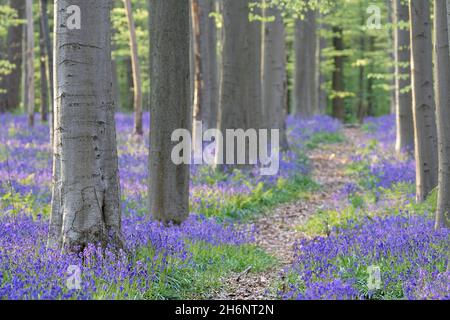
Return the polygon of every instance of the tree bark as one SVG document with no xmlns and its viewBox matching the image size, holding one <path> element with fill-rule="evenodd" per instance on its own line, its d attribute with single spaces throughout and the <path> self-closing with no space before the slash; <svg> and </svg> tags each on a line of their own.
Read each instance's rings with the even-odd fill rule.
<svg viewBox="0 0 450 320">
<path fill-rule="evenodd" d="M 341 54 L 337 54 L 334 58 L 334 68 L 332 76 L 332 89 L 335 93 L 339 93 L 344 91 L 344 75 L 343 71 L 344 65 L 344 58 Z M 339 96 L 335 96 L 332 101 L 332 112 L 334 117 L 342 121 L 345 119 L 345 112 L 344 99 Z M 343 36 L 343 28 L 335 26 L 332 28 L 333 34 L 333 46 L 335 51 L 344 51 Z"/>
<path fill-rule="evenodd" d="M 369 77 L 367 83 L 367 115 L 370 116 L 375 116 L 375 102 L 373 90 L 373 85 L 374 81 L 372 77 Z M 369 45 L 368 49 L 369 53 L 374 52 L 375 50 L 375 39 L 373 36 L 369 36 Z M 372 61 L 369 66 L 369 73 L 373 75 L 373 72 L 374 66 Z"/>
<path fill-rule="evenodd" d="M 251 63 L 247 65 L 245 70 L 248 74 L 249 92 L 250 94 L 248 104 L 251 107 L 249 111 L 253 114 L 250 119 L 251 123 L 251 128 L 258 129 L 263 128 L 263 101 L 262 94 L 263 96 L 262 85 L 262 64 L 263 30 L 261 21 L 255 20 L 250 22 L 248 44 L 250 48 L 249 53 L 249 61 L 254 63 L 254 68 Z M 262 16 L 263 14 L 262 10 L 258 7 L 254 9 L 256 15 Z M 249 3 L 249 6 L 253 4 L 260 4 L 262 0 L 254 0 Z"/>
<path fill-rule="evenodd" d="M 438 183 L 438 199 L 436 217 L 436 229 L 443 227 L 450 228 L 450 120 L 450 56 L 448 31 L 447 8 L 447 0 L 436 0 L 434 3 L 434 21 L 435 43 L 435 53 L 436 61 L 435 65 L 436 75 L 436 116 L 437 124 L 439 164 Z"/>
<path fill-rule="evenodd" d="M 44 31 L 43 29 L 42 14 L 40 18 L 41 21 L 39 30 L 40 35 L 39 39 L 40 59 L 40 97 L 41 97 L 40 101 L 40 105 L 41 121 L 44 122 L 48 121 L 49 102 L 48 95 L 48 88 L 47 65 L 47 58 L 45 40 Z"/>
<path fill-rule="evenodd" d="M 214 18 L 209 16 L 211 12 L 215 11 L 215 0 L 191 0 L 192 29 L 193 61 L 194 65 L 193 74 L 193 105 L 194 121 L 203 121 L 203 129 L 216 128 L 217 124 L 218 102 L 218 95 L 217 56 L 217 32 Z M 194 136 L 201 133 L 196 133 L 196 127 L 194 127 Z"/>
<path fill-rule="evenodd" d="M 0 93 L 0 113 L 8 111 L 11 111 L 19 106 L 20 96 L 20 89 L 22 70 L 22 64 L 23 60 L 22 58 L 23 24 L 20 24 L 9 27 L 7 38 L 7 58 L 10 63 L 14 65 L 14 69 L 8 75 L 2 76 L 0 83 L 0 87 L 7 91 Z M 17 11 L 19 19 L 25 19 L 25 0 L 11 0 L 10 3 L 11 8 Z"/>
<path fill-rule="evenodd" d="M 448 31 L 449 38 L 448 36 L 449 42 L 450 44 L 450 0 L 447 0 L 447 17 L 448 27 L 449 33 Z M 449 271 L 450 269 L 450 263 L 449 265 Z"/>
<path fill-rule="evenodd" d="M 224 134 L 223 145 L 218 144 L 219 150 L 223 150 L 223 146 L 228 144 L 225 133 L 227 129 L 257 129 L 261 128 L 262 112 L 261 94 L 262 90 L 261 71 L 261 26 L 260 22 L 249 22 L 249 4 L 255 1 L 247 0 L 238 1 L 230 0 L 221 1 L 223 6 L 224 33 L 220 103 L 219 125 L 220 131 Z M 229 158 L 234 158 L 233 164 L 237 163 L 237 155 L 235 151 Z M 248 164 L 248 144 L 246 144 L 246 164 Z M 223 156 L 224 161 L 228 158 L 224 149 Z"/>
<path fill-rule="evenodd" d="M 414 130 L 412 104 L 412 96 L 411 91 L 405 92 L 411 84 L 411 73 L 410 60 L 411 56 L 410 43 L 410 37 L 409 30 L 401 26 L 402 23 L 410 22 L 408 5 L 401 0 L 396 0 L 393 2 L 394 10 L 394 42 L 395 48 L 394 52 L 395 60 L 395 96 L 397 133 L 396 134 L 396 151 L 401 152 L 407 150 L 413 150 L 414 142 Z"/>
<path fill-rule="evenodd" d="M 54 88 L 53 65 L 53 48 L 52 41 L 50 37 L 49 23 L 48 10 L 48 0 L 40 0 L 40 7 L 41 25 L 43 38 L 47 59 L 47 69 L 49 79 L 50 95 L 50 111 L 49 109 L 50 117 L 50 122 L 49 120 L 50 128 L 51 140 L 52 142 L 53 126 L 53 121 L 54 99 Z"/>
<path fill-rule="evenodd" d="M 130 40 L 131 58 L 132 70 L 134 94 L 134 119 L 134 134 L 141 136 L 143 135 L 142 103 L 142 86 L 140 66 L 139 62 L 137 41 L 134 18 L 132 9 L 131 0 L 124 0 L 125 9 L 128 23 Z"/>
<path fill-rule="evenodd" d="M 315 98 L 316 94 L 315 79 L 317 62 L 316 61 L 316 31 L 317 27 L 316 22 L 316 11 L 312 10 L 308 10 L 305 14 L 304 20 L 297 20 L 295 28 L 295 67 L 294 90 L 294 106 L 295 114 L 305 117 L 309 117 L 313 115 L 317 109 Z"/>
<path fill-rule="evenodd" d="M 190 28 L 189 13 L 190 9 L 189 0 L 150 0 L 150 39 L 151 47 L 150 68 L 151 90 L 151 128 L 150 132 L 149 191 L 150 212 L 155 219 L 168 223 L 182 223 L 189 215 L 189 164 L 176 165 L 171 158 L 171 151 L 178 142 L 171 142 L 171 136 L 174 130 L 179 129 L 191 130 L 192 118 L 190 98 L 190 43 L 189 38 Z"/>
<path fill-rule="evenodd" d="M 437 185 L 438 179 L 437 139 L 434 95 L 433 88 L 433 49 L 431 35 L 430 6 L 429 0 L 410 0 L 410 25 L 412 90 L 413 110 L 413 114 L 415 133 L 416 184 L 416 197 L 418 202 L 422 202 Z"/>
<path fill-rule="evenodd" d="M 203 43 L 206 39 L 200 24 L 201 16 L 203 13 L 198 0 L 190 0 L 191 34 L 191 94 L 193 117 L 192 136 L 194 141 L 198 141 L 196 140 L 204 134 L 200 131 L 203 126 L 197 126 L 196 122 L 202 122 L 205 103 L 205 95 L 209 93 L 204 88 L 205 83 L 204 76 L 205 75 L 202 61 L 205 57 L 204 47 Z M 195 144 L 193 144 L 193 149 L 195 149 Z"/>
<path fill-rule="evenodd" d="M 361 64 L 359 67 L 358 88 L 358 109 L 357 116 L 360 123 L 363 123 L 364 119 L 367 115 L 366 90 L 366 78 L 365 65 Z M 366 35 L 362 29 L 359 37 L 359 41 L 360 59 L 364 59 L 366 51 Z M 366 22 L 366 18 L 363 12 L 363 2 L 360 5 L 361 22 L 360 22 L 362 26 Z"/>
<path fill-rule="evenodd" d="M 27 62 L 26 83 L 26 87 L 27 103 L 26 107 L 28 114 L 28 123 L 29 127 L 34 127 L 35 93 L 34 70 L 34 28 L 33 9 L 33 5 L 32 0 L 26 0 L 27 35 L 26 58 Z"/>
<path fill-rule="evenodd" d="M 21 86 L 21 99 L 25 113 L 27 113 L 28 100 L 27 89 L 27 35 L 27 27 L 26 23 L 25 23 L 22 30 L 23 34 L 22 39 L 23 37 L 22 48 L 22 59 L 23 63 L 22 67 Z"/>
<path fill-rule="evenodd" d="M 207 128 L 217 128 L 219 98 L 218 93 L 219 84 L 218 65 L 218 37 L 215 19 L 208 15 L 216 10 L 216 0 L 200 0 L 200 7 L 204 8 L 202 17 L 204 18 L 200 20 L 202 26 L 204 23 L 205 36 L 208 40 L 203 43 L 205 47 L 203 51 L 206 52 L 207 58 L 203 60 L 205 64 L 203 68 L 205 77 L 205 83 L 204 85 L 205 91 L 210 93 L 206 94 L 207 102 L 203 108 L 203 121 L 207 126 Z"/>
<path fill-rule="evenodd" d="M 114 57 L 114 53 L 117 49 L 115 44 L 114 41 L 111 45 L 112 57 L 112 72 L 113 94 L 113 98 L 115 102 L 116 112 L 119 112 L 121 109 L 120 88 L 119 82 L 118 67 L 118 63 L 117 58 Z M 111 37 L 114 38 L 114 34 L 118 31 L 113 28 L 111 31 Z"/>
<path fill-rule="evenodd" d="M 278 129 L 280 134 L 280 149 L 285 150 L 289 149 L 286 133 L 286 125 L 285 121 L 287 113 L 287 81 L 286 64 L 285 29 L 280 10 L 276 8 L 267 8 L 265 12 L 265 18 L 275 18 L 274 22 L 264 22 L 264 60 L 263 69 L 263 104 L 264 118 L 267 129 Z"/>
<path fill-rule="evenodd" d="M 82 250 L 89 244 L 122 248 L 120 191 L 114 111 L 115 103 L 112 97 L 111 52 L 111 24 L 110 20 L 111 0 L 86 1 L 82 0 L 56 0 L 55 5 L 55 78 L 56 82 L 54 159 L 52 212 L 49 239 L 49 245 L 62 246 L 68 250 Z M 81 29 L 69 29 L 67 21 L 69 15 L 67 9 L 73 5 L 79 6 L 81 14 Z"/>
<path fill-rule="evenodd" d="M 325 114 L 327 109 L 328 100 L 328 96 L 325 87 L 327 79 L 325 72 L 323 72 L 321 68 L 322 64 L 325 64 L 326 60 L 323 54 L 324 51 L 327 47 L 327 41 L 326 37 L 320 35 L 319 32 L 318 39 L 318 65 L 317 67 L 319 75 L 318 84 L 318 107 L 320 113 Z M 322 22 L 320 29 L 328 30 L 329 26 Z"/>
<path fill-rule="evenodd" d="M 133 111 L 134 107 L 134 95 L 135 89 L 134 91 L 133 71 L 132 60 L 131 56 L 126 56 L 128 57 L 124 57 L 123 62 L 125 68 L 126 76 L 125 74 L 126 84 L 125 86 L 126 92 L 125 98 L 126 102 L 126 109 L 130 111 Z"/>
<path fill-rule="evenodd" d="M 121 110 L 120 101 L 119 82 L 118 78 L 118 74 L 117 67 L 118 69 L 117 59 L 113 58 L 112 59 L 112 71 L 113 91 L 113 97 L 116 103 L 116 112 L 120 111 Z M 113 51 L 114 53 L 114 48 Z"/>
<path fill-rule="evenodd" d="M 217 102 L 217 112 L 215 122 L 213 127 L 218 129 L 220 124 L 221 106 L 220 101 L 221 97 L 221 93 L 223 74 L 223 59 L 224 37 L 224 27 L 222 24 L 222 28 L 216 30 L 217 42 L 217 60 L 216 64 L 217 72 L 217 86 L 216 90 Z M 215 11 L 219 13 L 223 18 L 223 3 L 219 0 L 215 0 Z"/>
<path fill-rule="evenodd" d="M 390 101 L 390 113 L 394 115 L 396 112 L 396 102 L 395 81 L 396 81 L 395 76 L 395 65 L 389 68 L 389 73 L 394 75 L 391 80 Z M 385 0 L 388 11 L 388 23 L 394 26 L 394 2 L 397 0 Z M 395 47 L 395 39 L 394 32 L 395 34 L 395 29 L 391 29 L 393 30 L 389 30 L 388 45 L 390 47 Z M 390 50 L 389 55 L 393 62 L 395 60 L 395 48 L 391 52 Z"/>
</svg>

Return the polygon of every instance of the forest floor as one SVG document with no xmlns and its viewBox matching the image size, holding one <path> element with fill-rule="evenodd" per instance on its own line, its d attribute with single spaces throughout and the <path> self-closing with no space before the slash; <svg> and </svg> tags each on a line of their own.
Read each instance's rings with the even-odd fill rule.
<svg viewBox="0 0 450 320">
<path fill-rule="evenodd" d="M 273 289 L 273 284 L 279 279 L 285 269 L 292 264 L 294 257 L 294 244 L 299 240 L 309 236 L 298 230 L 312 216 L 331 202 L 332 197 L 346 184 L 353 181 L 344 171 L 363 138 L 364 132 L 359 128 L 346 128 L 342 131 L 345 137 L 343 142 L 332 144 L 324 144 L 308 152 L 308 156 L 313 166 L 312 175 L 313 180 L 320 185 L 319 191 L 309 194 L 306 198 L 282 205 L 251 222 L 255 226 L 256 238 L 256 244 L 270 254 L 277 258 L 279 263 L 273 269 L 258 273 L 251 273 L 251 265 L 243 272 L 239 274 L 234 274 L 222 280 L 225 286 L 211 295 L 211 299 L 224 300 L 249 300 L 276 299 L 276 293 Z"/>
<path fill-rule="evenodd" d="M 138 144 L 128 139 L 134 123 L 131 115 L 117 114 L 119 164 L 121 176 L 123 215 L 122 226 L 124 237 L 132 255 L 105 254 L 91 246 L 77 256 L 46 248 L 51 199 L 51 151 L 48 142 L 48 124 L 38 122 L 33 130 L 28 129 L 26 116 L 0 115 L 0 122 L 8 124 L 0 129 L 0 299 L 108 299 L 240 299 L 359 300 L 450 299 L 450 273 L 447 272 L 450 232 L 446 229 L 435 230 L 434 214 L 436 210 L 437 193 L 433 192 L 423 204 L 415 202 L 415 161 L 410 156 L 393 152 L 396 138 L 395 119 L 392 115 L 369 119 L 359 128 L 346 127 L 329 117 L 319 116 L 309 119 L 287 118 L 292 152 L 287 152 L 281 160 L 279 175 L 265 179 L 250 172 L 235 172 L 225 175 L 205 167 L 193 168 L 190 198 L 193 214 L 180 226 L 166 227 L 146 217 L 148 141 Z M 80 267 L 82 290 L 72 290 L 67 287 L 68 266 Z"/>
</svg>

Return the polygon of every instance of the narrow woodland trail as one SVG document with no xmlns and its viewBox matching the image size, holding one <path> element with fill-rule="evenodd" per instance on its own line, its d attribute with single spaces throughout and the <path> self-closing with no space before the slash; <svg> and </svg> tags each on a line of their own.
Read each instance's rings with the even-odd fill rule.
<svg viewBox="0 0 450 320">
<path fill-rule="evenodd" d="M 307 198 L 283 205 L 270 212 L 253 222 L 256 229 L 256 244 L 277 258 L 280 262 L 276 268 L 262 273 L 251 273 L 249 269 L 241 274 L 236 274 L 231 277 L 224 279 L 224 291 L 218 292 L 212 295 L 212 299 L 250 300 L 275 299 L 274 292 L 268 292 L 271 285 L 280 275 L 284 268 L 292 264 L 294 243 L 307 236 L 296 229 L 307 221 L 307 219 L 330 202 L 334 194 L 338 191 L 347 183 L 351 181 L 344 171 L 346 166 L 351 160 L 351 156 L 355 154 L 356 148 L 363 135 L 362 131 L 358 128 L 344 128 L 343 132 L 345 139 L 343 143 L 323 145 L 308 154 L 313 166 L 312 178 L 321 186 L 319 190 L 310 194 Z"/>
</svg>

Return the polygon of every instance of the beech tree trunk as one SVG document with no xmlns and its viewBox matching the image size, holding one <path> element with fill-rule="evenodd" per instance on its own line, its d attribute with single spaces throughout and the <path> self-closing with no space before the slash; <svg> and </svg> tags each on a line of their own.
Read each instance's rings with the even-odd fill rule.
<svg viewBox="0 0 450 320">
<path fill-rule="evenodd" d="M 112 73 L 113 93 L 113 98 L 115 102 L 116 109 L 116 113 L 117 112 L 121 110 L 121 104 L 120 93 L 119 82 L 118 67 L 117 58 L 115 58 L 113 54 L 112 57 Z M 114 43 L 114 41 L 111 45 L 112 54 L 113 53 L 117 50 L 117 49 Z M 116 31 L 114 28 L 111 32 L 112 34 L 112 38 L 114 38 L 114 35 Z"/>
<path fill-rule="evenodd" d="M 205 105 L 205 101 L 204 97 L 206 93 L 204 86 L 205 83 L 204 78 L 205 73 L 204 73 L 202 60 L 205 58 L 205 54 L 202 50 L 204 47 L 203 43 L 206 39 L 200 24 L 201 15 L 203 14 L 202 10 L 199 6 L 199 0 L 190 0 L 191 34 L 191 91 L 191 95 L 193 114 L 193 120 L 194 120 L 192 132 L 193 141 L 196 141 L 200 137 L 202 137 L 203 132 L 200 131 L 202 127 L 196 125 L 197 122 L 202 122 L 203 118 L 203 108 Z"/>
<path fill-rule="evenodd" d="M 21 80 L 21 99 L 23 106 L 25 112 L 27 112 L 28 101 L 27 88 L 27 35 L 27 27 L 26 22 L 23 26 L 22 30 L 23 34 L 22 39 L 23 37 L 22 48 L 22 60 L 23 62 Z"/>
<path fill-rule="evenodd" d="M 69 250 L 81 250 L 90 244 L 122 248 L 120 192 L 114 111 L 115 103 L 112 97 L 111 52 L 111 24 L 110 20 L 111 0 L 88 1 L 84 0 L 56 0 L 55 5 L 55 78 L 56 82 L 54 159 L 52 211 L 49 240 L 50 245 L 62 246 Z M 74 5 L 79 6 L 81 14 L 81 29 L 69 29 L 67 20 L 69 16 L 67 8 Z"/>
<path fill-rule="evenodd" d="M 449 37 L 448 37 L 449 39 L 449 44 L 450 42 L 450 0 L 447 0 L 447 19 L 448 27 L 449 33 L 448 31 Z M 450 265 L 449 263 L 449 267 L 450 269 Z"/>
<path fill-rule="evenodd" d="M 142 86 L 140 66 L 139 62 L 137 41 L 134 18 L 132 9 L 131 0 L 124 0 L 125 9 L 128 23 L 129 31 L 130 42 L 133 85 L 134 90 L 133 94 L 134 100 L 133 99 L 134 109 L 134 134 L 141 136 L 143 133 L 142 105 Z"/>
<path fill-rule="evenodd" d="M 205 98 L 206 102 L 203 107 L 203 121 L 208 128 L 217 128 L 219 97 L 219 86 L 218 63 L 218 37 L 215 19 L 209 16 L 211 12 L 215 12 L 216 8 L 216 0 L 200 0 L 199 3 L 203 13 L 200 20 L 200 26 L 204 25 L 205 35 L 207 41 L 203 43 L 206 57 L 202 60 L 204 64 L 203 71 L 205 81 L 204 86 Z"/>
<path fill-rule="evenodd" d="M 294 90 L 294 113 L 303 117 L 309 117 L 313 115 L 317 109 L 315 100 L 316 92 L 315 80 L 316 70 L 316 47 L 316 31 L 317 27 L 316 20 L 316 11 L 312 10 L 308 10 L 305 14 L 304 20 L 297 20 L 295 28 L 295 67 Z"/>
<path fill-rule="evenodd" d="M 287 113 L 287 81 L 286 62 L 287 58 L 285 44 L 285 30 L 284 23 L 282 19 L 281 12 L 276 8 L 267 8 L 264 16 L 276 18 L 273 22 L 264 22 L 264 42 L 263 87 L 263 104 L 264 118 L 267 129 L 278 129 L 280 133 L 280 148 L 284 150 L 288 149 L 288 143 L 286 133 L 286 125 L 285 121 Z"/>
<path fill-rule="evenodd" d="M 263 103 L 262 70 L 262 63 L 263 31 L 261 20 L 250 21 L 250 26 L 248 44 L 250 48 L 249 53 L 249 61 L 253 61 L 254 65 L 248 64 L 244 72 L 248 73 L 249 77 L 248 81 L 250 85 L 249 90 L 250 95 L 249 100 L 250 112 L 252 112 L 251 121 L 252 128 L 257 129 L 263 128 Z M 259 8 L 255 8 L 254 11 L 256 15 L 262 16 L 264 12 Z M 252 0 L 249 5 L 256 4 L 260 4 L 262 0 Z"/>
<path fill-rule="evenodd" d="M 130 55 L 130 57 L 124 57 L 123 63 L 126 71 L 125 80 L 126 78 L 126 83 L 125 87 L 126 93 L 125 97 L 126 105 L 126 109 L 132 111 L 134 110 L 134 95 L 135 89 L 134 91 L 133 70 L 132 59 Z"/>
<path fill-rule="evenodd" d="M 217 71 L 217 86 L 216 90 L 217 100 L 217 112 L 214 128 L 219 128 L 220 123 L 221 107 L 220 98 L 221 100 L 221 93 L 223 74 L 223 59 L 224 37 L 224 25 L 219 30 L 218 28 L 216 33 L 217 39 L 217 65 L 216 63 Z M 215 11 L 219 13 L 222 18 L 223 16 L 223 3 L 219 0 L 215 0 Z"/>
<path fill-rule="evenodd" d="M 374 86 L 374 79 L 371 77 L 369 77 L 367 83 L 367 115 L 370 116 L 374 116 L 375 114 L 375 105 L 374 92 L 373 88 Z M 375 51 L 375 38 L 372 36 L 369 37 L 368 46 L 369 44 L 368 50 L 369 54 Z M 368 71 L 370 75 L 374 73 L 374 67 L 373 63 L 369 63 L 369 69 Z"/>
<path fill-rule="evenodd" d="M 334 58 L 334 68 L 332 76 L 332 89 L 335 93 L 339 93 L 344 91 L 344 75 L 343 71 L 344 65 L 344 57 L 341 55 L 336 55 Z M 334 117 L 342 121 L 345 119 L 345 112 L 344 99 L 339 96 L 335 96 L 332 101 L 332 112 Z M 343 38 L 343 31 L 341 27 L 334 26 L 332 29 L 333 33 L 333 44 L 334 50 L 339 51 L 344 50 Z"/>
<path fill-rule="evenodd" d="M 33 5 L 32 0 L 26 0 L 26 8 L 27 28 L 26 26 L 27 34 L 26 59 L 27 61 L 26 84 L 26 88 L 27 102 L 26 108 L 28 115 L 28 123 L 29 127 L 34 127 L 35 93 L 34 70 L 34 28 L 33 9 Z"/>
<path fill-rule="evenodd" d="M 439 162 L 438 185 L 438 200 L 436 218 L 436 229 L 443 227 L 450 227 L 450 120 L 450 57 L 447 14 L 447 0 L 436 0 L 434 3 L 434 19 L 435 45 L 435 54 L 436 60 L 435 64 L 436 72 L 436 113 L 438 141 Z"/>
<path fill-rule="evenodd" d="M 48 80 L 49 78 L 50 96 L 49 102 L 50 107 L 49 114 L 50 122 L 49 120 L 51 139 L 52 142 L 53 126 L 53 121 L 54 99 L 54 88 L 53 65 L 53 46 L 52 41 L 50 37 L 49 23 L 48 8 L 48 0 L 40 0 L 40 13 L 42 33 L 45 49 L 47 61 L 46 66 L 47 64 Z"/>
<path fill-rule="evenodd" d="M 415 135 L 416 182 L 416 197 L 418 202 L 422 202 L 437 185 L 438 179 L 438 172 L 437 139 L 434 95 L 433 86 L 433 51 L 430 15 L 430 0 L 410 0 L 410 5 L 411 61 L 413 112 Z"/>
<path fill-rule="evenodd" d="M 0 113 L 11 111 L 19 106 L 20 96 L 20 89 L 22 70 L 22 64 L 23 60 L 22 57 L 23 25 L 21 24 L 9 27 L 7 38 L 7 60 L 14 65 L 14 69 L 7 75 L 2 76 L 0 80 L 0 87 L 6 91 L 1 93 L 0 94 Z M 17 11 L 19 19 L 25 19 L 25 0 L 10 0 L 10 7 Z"/>
<path fill-rule="evenodd" d="M 218 87 L 217 64 L 217 32 L 214 18 L 210 17 L 210 13 L 215 11 L 215 0 L 191 0 L 192 32 L 193 68 L 193 107 L 194 121 L 203 121 L 203 129 L 216 128 L 217 124 L 218 102 Z M 194 136 L 201 133 L 195 133 L 196 129 L 194 126 Z"/>
<path fill-rule="evenodd" d="M 397 1 L 389 0 L 385 0 L 388 11 L 388 24 L 393 25 L 395 28 L 394 23 L 395 20 L 394 15 L 394 2 Z M 392 61 L 395 61 L 395 34 L 395 29 L 391 30 L 389 30 L 389 34 L 388 43 L 389 46 L 394 48 L 389 54 L 390 58 L 392 58 Z M 396 114 L 396 93 L 395 89 L 390 89 L 390 114 Z M 390 82 L 391 88 L 395 88 L 396 79 L 395 74 L 395 65 L 389 68 L 389 73 L 394 75 Z"/>
<path fill-rule="evenodd" d="M 362 63 L 359 67 L 358 88 L 358 107 L 357 116 L 360 123 L 362 123 L 367 115 L 367 111 L 366 88 L 366 74 L 365 65 Z M 361 54 L 360 59 L 364 59 L 366 50 L 366 35 L 363 29 L 359 36 L 359 49 Z M 361 22 L 360 22 L 362 26 L 366 22 L 366 18 L 364 14 L 364 6 L 362 2 L 360 5 Z"/>
<path fill-rule="evenodd" d="M 118 59 L 112 58 L 112 71 L 113 91 L 113 96 L 114 100 L 116 103 L 116 112 L 121 110 L 120 103 L 120 98 L 119 85 L 118 74 L 117 67 L 118 69 L 117 60 Z M 114 48 L 113 51 L 114 53 Z"/>
<path fill-rule="evenodd" d="M 222 66 L 221 91 L 220 95 L 219 128 L 224 135 L 223 144 L 227 145 L 225 133 L 227 129 L 254 129 L 258 130 L 261 126 L 262 112 L 262 105 L 261 94 L 262 90 L 261 71 L 261 39 L 262 35 L 260 22 L 249 21 L 249 6 L 254 0 L 244 0 L 240 1 L 230 0 L 223 0 L 223 6 L 224 34 Z M 233 164 L 237 163 L 236 151 L 230 158 L 234 158 Z M 248 144 L 246 144 L 246 162 L 248 165 Z M 227 156 L 224 149 L 223 157 L 225 162 Z M 223 145 L 219 144 L 218 149 L 223 150 Z"/>
<path fill-rule="evenodd" d="M 414 130 L 412 104 L 412 96 L 411 91 L 404 92 L 411 84 L 411 73 L 410 60 L 411 56 L 410 43 L 410 31 L 404 26 L 409 20 L 409 14 L 408 5 L 401 0 L 393 0 L 394 12 L 394 42 L 395 48 L 394 52 L 395 60 L 395 94 L 396 116 L 397 131 L 396 136 L 396 151 L 401 152 L 407 150 L 412 150 L 414 146 Z"/>
<path fill-rule="evenodd" d="M 327 47 L 327 41 L 326 37 L 320 35 L 319 32 L 318 39 L 318 60 L 319 62 L 317 67 L 319 75 L 318 84 L 318 107 L 320 113 L 325 114 L 327 108 L 328 100 L 328 96 L 326 91 L 325 86 L 327 79 L 326 73 L 322 71 L 321 67 L 326 61 L 326 57 L 322 54 Z M 321 29 L 329 30 L 329 26 L 326 24 L 322 24 Z"/>
<path fill-rule="evenodd" d="M 45 40 L 44 32 L 43 27 L 42 16 L 40 17 L 41 21 L 40 26 L 39 32 L 40 31 L 39 43 L 40 55 L 40 98 L 40 106 L 41 120 L 45 123 L 48 119 L 49 104 L 48 93 L 48 88 L 47 65 L 47 58 Z"/>
<path fill-rule="evenodd" d="M 182 223 L 189 215 L 189 164 L 176 165 L 171 158 L 172 149 L 179 142 L 172 142 L 171 137 L 174 130 L 179 129 L 191 130 L 192 119 L 190 95 L 190 43 L 189 38 L 190 28 L 189 13 L 190 9 L 189 0 L 150 0 L 150 39 L 151 47 L 150 68 L 151 90 L 151 120 L 149 170 L 150 175 L 149 184 L 149 191 L 150 213 L 156 219 L 166 223 Z"/>
</svg>

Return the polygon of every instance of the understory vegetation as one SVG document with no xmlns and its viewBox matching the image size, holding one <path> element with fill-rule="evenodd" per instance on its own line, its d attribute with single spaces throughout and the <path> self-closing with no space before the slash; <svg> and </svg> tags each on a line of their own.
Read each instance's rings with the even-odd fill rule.
<svg viewBox="0 0 450 320">
<path fill-rule="evenodd" d="M 196 167 L 192 168 L 191 203 L 191 217 L 180 226 L 164 226 L 148 218 L 146 214 L 146 192 L 147 168 L 144 164 L 148 145 L 134 144 L 129 137 L 133 124 L 131 115 L 119 114 L 117 118 L 119 159 L 122 193 L 123 230 L 128 254 L 115 255 L 112 251 L 88 247 L 79 255 L 64 254 L 46 248 L 49 215 L 51 164 L 47 125 L 38 123 L 32 133 L 22 129 L 26 126 L 26 117 L 16 116 L 2 116 L 2 122 L 10 124 L 0 131 L 0 138 L 2 146 L 0 164 L 1 188 L 0 217 L 0 231 L 2 245 L 0 251 L 0 297 L 8 299 L 87 299 L 91 298 L 110 299 L 171 299 L 207 297 L 209 292 L 222 286 L 221 279 L 231 273 L 240 273 L 251 265 L 251 272 L 255 273 L 271 269 L 278 261 L 253 244 L 253 231 L 251 225 L 242 223 L 279 204 L 301 198 L 320 187 L 309 177 L 310 163 L 302 151 L 307 144 L 309 148 L 318 147 L 323 143 L 341 141 L 339 122 L 328 117 L 320 116 L 307 120 L 289 119 L 289 135 L 292 147 L 280 162 L 280 173 L 276 176 L 265 177 L 237 170 L 227 174 L 219 173 L 206 167 Z M 71 274 L 68 269 L 71 265 L 80 267 L 82 290 L 68 290 L 65 282 Z"/>
<path fill-rule="evenodd" d="M 432 193 L 424 203 L 415 204 L 415 172 L 414 160 L 406 155 L 392 156 L 395 139 L 395 124 L 393 116 L 368 119 L 365 124 L 366 137 L 347 170 L 347 174 L 353 177 L 356 182 L 345 185 L 335 197 L 333 203 L 310 218 L 306 224 L 297 228 L 313 238 L 296 243 L 296 261 L 291 269 L 287 271 L 286 280 L 278 285 L 283 288 L 280 292 L 281 298 L 298 299 L 450 299 L 450 275 L 447 271 L 450 233 L 447 229 L 434 230 L 434 213 L 436 209 L 436 192 Z M 380 283 L 371 287 L 371 273 L 374 267 L 378 268 Z"/>
<path fill-rule="evenodd" d="M 126 138 L 133 123 L 128 115 L 117 115 L 121 171 L 123 226 L 127 250 L 118 255 L 110 251 L 88 246 L 80 255 L 64 253 L 46 248 L 50 195 L 50 174 L 46 127 L 39 124 L 34 132 L 24 134 L 25 117 L 15 117 L 0 135 L 2 142 L 0 169 L 2 184 L 0 231 L 2 245 L 0 251 L 0 297 L 8 299 L 181 299 L 208 298 L 213 291 L 223 288 L 222 279 L 250 268 L 250 274 L 271 270 L 278 264 L 277 259 L 254 245 L 254 231 L 251 226 L 252 219 L 276 205 L 305 197 L 322 187 L 310 178 L 311 163 L 300 150 L 304 146 L 321 148 L 325 144 L 343 142 L 341 126 L 331 118 L 319 117 L 306 121 L 289 119 L 289 138 L 293 147 L 283 158 L 279 175 L 268 179 L 246 172 L 218 173 L 205 167 L 197 167 L 192 169 L 191 217 L 180 226 L 164 226 L 147 218 L 145 211 L 147 168 L 140 164 L 145 155 L 145 147 L 135 145 Z M 304 224 L 295 228 L 306 235 L 305 239 L 295 244 L 295 262 L 268 288 L 284 299 L 449 299 L 449 276 L 446 272 L 450 235 L 447 229 L 434 230 L 433 215 L 436 205 L 435 192 L 422 205 L 414 202 L 414 161 L 406 155 L 391 157 L 394 123 L 391 116 L 380 119 L 369 119 L 364 126 L 366 134 L 345 173 L 356 182 L 345 185 L 327 206 L 321 209 Z M 80 267 L 82 290 L 67 290 L 66 279 L 70 279 L 70 265 Z M 379 267 L 381 283 L 377 289 L 370 289 L 368 280 L 372 266 Z"/>
</svg>

